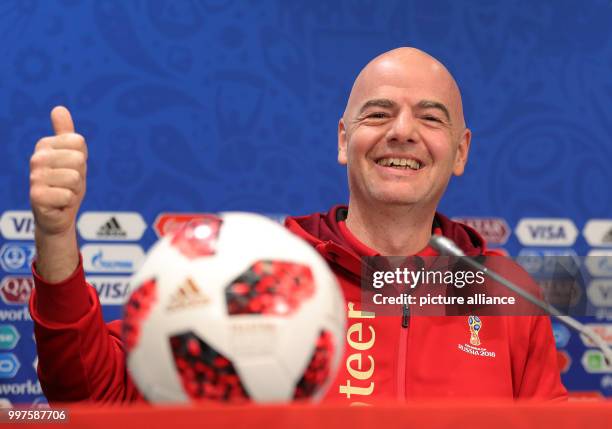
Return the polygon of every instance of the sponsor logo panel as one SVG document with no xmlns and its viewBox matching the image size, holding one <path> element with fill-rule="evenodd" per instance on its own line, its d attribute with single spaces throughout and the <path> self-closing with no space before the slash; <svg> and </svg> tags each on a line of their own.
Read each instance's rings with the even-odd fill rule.
<svg viewBox="0 0 612 429">
<path fill-rule="evenodd" d="M 587 373 L 592 373 L 596 374 L 601 373 L 607 373 L 612 372 L 612 366 L 606 360 L 604 355 L 602 351 L 594 349 L 590 349 L 585 351 L 582 357 L 581 362 L 584 368 Z"/>
<path fill-rule="evenodd" d="M 0 231 L 5 238 L 11 240 L 34 240 L 34 231 L 35 227 L 33 215 L 31 211 L 23 211 L 20 210 L 16 211 L 5 211 L 0 218 Z"/>
<path fill-rule="evenodd" d="M 0 378 L 13 378 L 17 373 L 20 367 L 20 363 L 15 354 L 11 353 L 0 353 Z"/>
<path fill-rule="evenodd" d="M 10 273 L 31 273 L 31 264 L 35 256 L 35 248 L 34 244 L 16 243 L 5 243 L 0 249 L 0 264 L 3 270 Z"/>
<path fill-rule="evenodd" d="M 28 303 L 34 285 L 34 281 L 32 277 L 20 276 L 5 276 L 0 283 L 0 297 L 6 304 L 13 305 L 23 305 Z"/>
<path fill-rule="evenodd" d="M 586 324 L 586 327 L 590 329 L 598 335 L 610 346 L 612 346 L 612 324 Z M 597 347 L 595 343 L 589 338 L 582 334 L 580 334 L 581 339 L 585 346 L 590 347 Z"/>
<path fill-rule="evenodd" d="M 211 214 L 199 213 L 162 213 L 157 216 L 154 222 L 153 228 L 158 237 L 162 237 L 175 231 L 188 222 L 195 219 L 208 218 Z"/>
<path fill-rule="evenodd" d="M 136 212 L 85 212 L 79 218 L 77 224 L 77 228 L 80 234 L 83 238 L 88 240 L 111 241 L 136 241 L 140 239 L 146 230 L 147 225 L 140 214 Z"/>
<path fill-rule="evenodd" d="M 587 222 L 582 232 L 585 239 L 591 247 L 601 247 L 612 246 L 612 219 L 592 219 Z"/>
<path fill-rule="evenodd" d="M 17 330 L 14 325 L 6 324 L 2 324 L 0 327 L 0 349 L 5 350 L 9 350 L 15 348 L 20 338 L 19 332 Z"/>
<path fill-rule="evenodd" d="M 569 329 L 565 326 L 559 323 L 554 322 L 552 325 L 556 348 L 559 349 L 565 348 L 567 345 L 571 336 Z"/>
<path fill-rule="evenodd" d="M 130 276 L 87 276 L 87 282 L 91 284 L 96 290 L 102 305 L 122 305 L 126 302 L 130 292 Z"/>
<path fill-rule="evenodd" d="M 563 218 L 522 218 L 516 228 L 515 232 L 521 244 L 528 246 L 573 246 L 577 237 L 578 231 L 571 219 Z"/>
<path fill-rule="evenodd" d="M 504 219 L 493 217 L 490 218 L 486 217 L 461 217 L 457 218 L 453 218 L 453 220 L 469 226 L 477 231 L 489 244 L 504 245 L 507 241 L 510 235 L 510 228 Z"/>
<path fill-rule="evenodd" d="M 586 258 L 585 262 L 587 269 L 592 276 L 608 277 L 612 277 L 612 250 L 605 250 L 597 249 L 589 252 Z"/>
<path fill-rule="evenodd" d="M 596 306 L 607 307 L 612 307 L 612 279 L 596 279 L 591 282 L 588 287 L 587 291 L 587 295 L 591 303 Z"/>
<path fill-rule="evenodd" d="M 548 275 L 559 272 L 561 270 L 569 274 L 574 274 L 579 271 L 580 261 L 576 253 L 573 249 L 521 249 L 515 261 L 522 266 L 526 271 L 533 275 Z"/>
<path fill-rule="evenodd" d="M 83 258 L 83 264 L 86 272 L 97 273 L 118 273 L 133 272 L 139 269 L 143 262 L 145 256 L 141 247 L 137 245 L 120 244 L 114 245 L 101 245 L 87 244 L 82 247 L 81 251 Z"/>
</svg>

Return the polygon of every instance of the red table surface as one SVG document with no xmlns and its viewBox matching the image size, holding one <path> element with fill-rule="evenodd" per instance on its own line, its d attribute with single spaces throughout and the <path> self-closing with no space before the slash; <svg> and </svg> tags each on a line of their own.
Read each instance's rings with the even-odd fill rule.
<svg viewBox="0 0 612 429">
<path fill-rule="evenodd" d="M 188 428 L 225 428 L 229 429 L 246 428 L 367 428 L 371 429 L 412 428 L 486 428 L 490 429 L 517 428 L 612 428 L 612 401 L 584 402 L 571 402 L 559 404 L 525 403 L 505 403 L 481 401 L 463 402 L 438 402 L 378 404 L 374 406 L 352 407 L 330 404 L 318 405 L 251 405 L 247 406 L 207 405 L 179 407 L 175 406 L 153 407 L 145 405 L 105 407 L 80 405 L 67 407 L 70 421 L 64 424 L 36 422 L 36 427 L 121 429 L 138 427 L 171 429 Z"/>
</svg>

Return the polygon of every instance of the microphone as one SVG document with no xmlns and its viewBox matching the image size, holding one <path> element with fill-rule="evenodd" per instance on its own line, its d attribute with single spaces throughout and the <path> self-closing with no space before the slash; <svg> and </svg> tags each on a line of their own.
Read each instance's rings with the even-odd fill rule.
<svg viewBox="0 0 612 429">
<path fill-rule="evenodd" d="M 603 353 L 608 365 L 612 365 L 612 350 L 602 338 L 597 333 L 574 318 L 563 314 L 554 307 L 518 286 L 514 283 L 495 272 L 491 270 L 474 259 L 466 256 L 464 252 L 449 238 L 438 235 L 432 235 L 429 244 L 443 255 L 459 257 L 470 266 L 482 272 L 487 276 L 526 299 L 549 314 L 555 317 L 568 326 L 589 338 Z"/>
</svg>

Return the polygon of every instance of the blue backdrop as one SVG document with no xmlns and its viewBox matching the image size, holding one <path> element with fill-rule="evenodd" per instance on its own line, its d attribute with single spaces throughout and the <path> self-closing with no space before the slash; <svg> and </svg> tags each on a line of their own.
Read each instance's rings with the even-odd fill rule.
<svg viewBox="0 0 612 429">
<path fill-rule="evenodd" d="M 51 133 L 48 115 L 55 103 L 70 107 L 78 131 L 87 138 L 90 152 L 88 191 L 81 211 L 139 211 L 148 226 L 142 238 L 131 243 L 147 248 L 157 238 L 151 226 L 159 213 L 245 210 L 276 214 L 300 214 L 324 210 L 347 199 L 346 171 L 336 163 L 336 129 L 352 83 L 361 67 L 379 53 L 403 45 L 417 46 L 440 59 L 453 72 L 463 92 L 466 117 L 474 136 L 466 175 L 453 181 L 440 207 L 448 215 L 504 218 L 511 234 L 503 247 L 516 256 L 524 246 L 513 231 L 523 218 L 565 218 L 576 224 L 577 239 L 553 248 L 585 255 L 594 247 L 611 246 L 604 239 L 588 244 L 581 232 L 590 219 L 612 219 L 612 116 L 612 79 L 612 1 L 458 1 L 354 0 L 322 1 L 150 0 L 1 0 L 0 5 L 1 68 L 0 77 L 0 135 L 3 146 L 0 201 L 4 213 L 0 315 L 0 396 L 14 402 L 44 401 L 36 384 L 35 355 L 31 321 L 22 309 L 28 290 L 26 261 L 33 242 L 27 216 L 10 212 L 29 209 L 28 164 L 36 140 Z M 612 372 L 590 355 L 580 337 L 556 327 L 565 384 L 572 390 L 612 394 Z M 612 267 L 598 285 L 604 310 L 612 305 Z M 610 313 L 602 312 L 593 320 L 610 339 Z M 119 317 L 119 306 L 107 306 L 106 318 Z M 532 251 L 544 253 L 547 239 L 543 235 Z"/>
</svg>

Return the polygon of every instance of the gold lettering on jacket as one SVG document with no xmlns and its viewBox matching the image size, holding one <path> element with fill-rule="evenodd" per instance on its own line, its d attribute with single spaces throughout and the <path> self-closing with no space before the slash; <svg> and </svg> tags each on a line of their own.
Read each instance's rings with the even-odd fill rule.
<svg viewBox="0 0 612 429">
<path fill-rule="evenodd" d="M 375 342 L 375 331 L 373 327 L 366 323 L 364 327 L 364 320 L 375 318 L 375 312 L 367 312 L 354 309 L 355 305 L 353 302 L 348 302 L 348 319 L 349 327 L 346 334 L 346 340 L 350 349 L 356 352 L 349 355 L 345 362 L 347 370 L 351 378 L 346 379 L 346 384 L 339 386 L 339 392 L 349 398 L 353 395 L 365 396 L 369 396 L 373 393 L 375 385 L 374 381 L 369 381 L 374 373 L 375 365 L 374 359 L 370 354 L 365 353 L 373 347 Z M 358 404 L 365 405 L 362 401 Z M 367 361 L 363 361 L 365 356 Z"/>
</svg>

